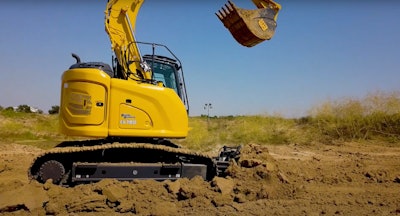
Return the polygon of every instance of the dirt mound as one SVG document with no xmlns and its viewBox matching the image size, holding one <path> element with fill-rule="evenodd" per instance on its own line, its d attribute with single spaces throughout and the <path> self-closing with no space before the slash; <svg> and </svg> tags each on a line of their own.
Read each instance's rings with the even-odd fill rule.
<svg viewBox="0 0 400 216">
<path fill-rule="evenodd" d="M 21 145 L 0 145 L 0 215 L 108 215 L 112 214 L 129 215 L 135 214 L 140 215 L 258 215 L 271 214 L 275 215 L 346 214 L 376 214 L 381 215 L 400 214 L 400 167 L 398 163 L 400 148 L 388 147 L 375 147 L 358 145 L 334 146 L 269 146 L 250 144 L 243 147 L 240 160 L 227 168 L 228 176 L 224 178 L 217 177 L 209 182 L 203 181 L 200 177 L 170 181 L 139 180 L 128 182 L 122 182 L 110 179 L 104 180 L 94 184 L 80 185 L 70 188 L 61 187 L 48 182 L 41 184 L 27 179 L 27 170 L 34 157 L 42 151 Z M 380 163 L 376 163 L 378 158 Z"/>
<path fill-rule="evenodd" d="M 232 164 L 228 169 L 228 178 L 215 177 L 210 183 L 199 177 L 191 179 L 180 179 L 176 181 L 169 181 L 159 182 L 152 180 L 141 180 L 130 182 L 122 182 L 109 179 L 93 184 L 76 186 L 72 188 L 66 188 L 54 185 L 50 181 L 43 185 L 33 182 L 26 183 L 17 179 L 6 181 L 2 186 L 2 197 L 10 197 L 17 192 L 22 195 L 15 199 L 0 199 L 0 212 L 26 211 L 31 212 L 37 212 L 48 214 L 61 214 L 87 212 L 107 213 L 111 212 L 126 213 L 134 213 L 144 215 L 175 215 L 179 213 L 195 213 L 199 208 L 202 212 L 206 211 L 217 212 L 222 208 L 233 212 L 238 208 L 235 204 L 274 198 L 290 195 L 292 188 L 287 178 L 280 173 L 276 162 L 269 154 L 267 148 L 257 145 L 247 145 L 242 150 L 242 157 L 237 164 Z M 12 146 L 11 151 L 19 152 Z M 11 168 L 6 172 L 12 172 Z"/>
</svg>

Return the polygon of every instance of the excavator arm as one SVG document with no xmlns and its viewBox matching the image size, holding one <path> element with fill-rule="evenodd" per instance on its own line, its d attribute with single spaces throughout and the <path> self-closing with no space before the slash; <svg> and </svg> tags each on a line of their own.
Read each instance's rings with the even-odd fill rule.
<svg viewBox="0 0 400 216">
<path fill-rule="evenodd" d="M 125 79 L 131 78 L 135 80 L 152 80 L 152 73 L 150 68 L 143 59 L 139 49 L 136 43 L 135 32 L 136 17 L 144 0 L 134 0 L 130 1 L 122 0 L 109 0 L 106 7 L 105 14 L 105 29 L 110 39 L 112 48 L 121 67 Z"/>
<path fill-rule="evenodd" d="M 278 13 L 282 6 L 272 0 L 252 0 L 258 9 L 252 10 L 243 9 L 236 6 L 233 2 L 229 1 L 223 8 L 216 13 L 218 17 L 224 25 L 230 32 L 235 39 L 242 45 L 247 47 L 251 47 L 256 45 L 264 41 L 272 38 L 275 32 Z"/>
</svg>

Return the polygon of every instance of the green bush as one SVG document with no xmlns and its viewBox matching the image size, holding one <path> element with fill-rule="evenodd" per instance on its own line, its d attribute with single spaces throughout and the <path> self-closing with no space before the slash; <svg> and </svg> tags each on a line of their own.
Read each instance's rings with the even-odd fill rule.
<svg viewBox="0 0 400 216">
<path fill-rule="evenodd" d="M 55 106 L 52 106 L 50 110 L 47 112 L 50 114 L 58 114 L 59 112 L 60 107 L 57 105 L 53 105 Z"/>
<path fill-rule="evenodd" d="M 30 106 L 26 105 L 20 105 L 18 106 L 16 111 L 18 112 L 31 113 L 31 109 Z"/>
<path fill-rule="evenodd" d="M 7 111 L 14 111 L 14 108 L 12 107 L 8 107 L 4 109 Z"/>
</svg>

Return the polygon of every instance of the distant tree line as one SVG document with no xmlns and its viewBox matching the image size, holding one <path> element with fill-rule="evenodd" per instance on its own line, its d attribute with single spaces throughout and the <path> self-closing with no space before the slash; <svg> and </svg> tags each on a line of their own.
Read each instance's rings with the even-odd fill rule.
<svg viewBox="0 0 400 216">
<path fill-rule="evenodd" d="M 55 106 L 52 106 L 50 110 L 47 112 L 50 114 L 58 114 L 59 112 L 59 108 L 61 108 L 57 105 L 53 105 Z"/>
<path fill-rule="evenodd" d="M 25 104 L 15 107 L 11 107 L 11 106 L 4 108 L 4 107 L 0 105 L 0 111 L 11 111 L 15 112 L 30 113 L 36 113 L 43 114 L 43 111 L 39 109 L 37 109 Z M 54 105 L 54 107 L 53 105 L 49 111 L 48 109 L 48 113 L 51 114 L 58 114 L 59 112 L 59 107 L 58 105 Z"/>
</svg>

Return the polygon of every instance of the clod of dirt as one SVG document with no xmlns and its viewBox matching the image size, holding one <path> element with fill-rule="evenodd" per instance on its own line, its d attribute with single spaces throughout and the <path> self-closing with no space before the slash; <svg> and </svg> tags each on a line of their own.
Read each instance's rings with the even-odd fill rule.
<svg viewBox="0 0 400 216">
<path fill-rule="evenodd" d="M 116 184 L 115 180 L 109 179 L 105 179 L 96 184 L 96 187 L 94 191 L 98 191 L 100 195 L 101 194 L 104 195 L 109 202 L 114 203 L 118 202 L 119 203 L 128 196 L 126 189 Z"/>
<path fill-rule="evenodd" d="M 213 199 L 212 197 L 211 203 L 216 207 L 220 207 L 231 204 L 233 199 L 230 195 L 226 194 L 219 194 L 221 195 L 216 195 Z"/>
<path fill-rule="evenodd" d="M 289 178 L 279 169 L 278 162 L 270 155 L 267 147 L 254 144 L 249 144 L 242 149 L 242 156 L 237 164 L 233 164 L 227 169 L 228 175 L 232 178 L 234 183 L 233 192 L 234 202 L 243 203 L 265 199 L 274 199 L 278 197 L 291 196 L 294 186 L 289 184 L 290 182 Z"/>
<path fill-rule="evenodd" d="M 262 164 L 264 163 L 260 160 L 252 159 L 242 159 L 240 163 L 241 166 L 247 168 L 252 168 Z"/>
<path fill-rule="evenodd" d="M 22 210 L 31 212 L 35 212 L 40 211 L 44 203 L 48 202 L 49 198 L 39 183 L 33 182 L 34 183 L 24 185 L 21 187 L 1 193 L 0 196 L 0 212 L 9 212 L 13 211 Z"/>
<path fill-rule="evenodd" d="M 6 191 L 14 191 L 18 189 L 19 188 L 23 187 L 25 184 L 24 182 L 18 179 L 17 179 L 11 178 L 13 179 L 6 179 L 0 182 L 0 194 L 1 194 Z"/>
<path fill-rule="evenodd" d="M 229 178 L 227 178 L 215 177 L 211 183 L 211 185 L 215 187 L 219 193 L 220 192 L 224 195 L 232 193 L 234 187 L 234 183 L 233 179 Z"/>
<path fill-rule="evenodd" d="M 190 180 L 185 178 L 177 180 L 179 181 L 181 186 L 180 187 L 178 195 L 178 200 L 182 200 L 193 199 L 199 197 L 207 197 L 207 192 L 208 194 L 211 187 L 210 187 L 209 183 L 204 181 L 201 177 L 194 177 L 194 178 Z"/>
<path fill-rule="evenodd" d="M 167 180 L 166 182 L 165 180 L 165 185 L 164 185 L 168 192 L 172 194 L 178 194 L 178 193 L 180 189 L 180 181 L 173 181 Z"/>
<path fill-rule="evenodd" d="M 0 164 L 0 173 L 2 173 L 2 172 L 10 170 L 10 168 L 8 168 L 6 164 Z"/>
<path fill-rule="evenodd" d="M 278 172 L 277 177 L 278 175 L 279 180 L 283 183 L 289 183 L 289 180 L 287 176 L 281 172 Z"/>
<path fill-rule="evenodd" d="M 121 202 L 127 195 L 127 192 L 122 188 L 115 186 L 114 186 L 107 188 L 103 189 L 102 193 L 107 197 L 107 200 L 113 203 L 117 202 Z"/>
</svg>

